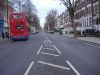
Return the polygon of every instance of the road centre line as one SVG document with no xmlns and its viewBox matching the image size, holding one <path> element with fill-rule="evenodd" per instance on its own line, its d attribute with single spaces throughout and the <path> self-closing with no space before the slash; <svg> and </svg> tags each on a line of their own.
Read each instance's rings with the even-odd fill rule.
<svg viewBox="0 0 100 75">
<path fill-rule="evenodd" d="M 87 43 L 83 43 L 89 46 L 96 47 L 96 48 L 100 48 L 100 47 L 95 46 Z"/>
<path fill-rule="evenodd" d="M 53 45 L 56 50 L 57 50 L 59 54 L 63 54 L 60 52 L 60 49 L 59 51 L 55 45 Z"/>
<path fill-rule="evenodd" d="M 66 67 L 65 67 L 53 64 L 41 61 L 37 61 L 38 63 L 50 66 L 62 69 L 69 70 L 71 69 Z"/>
<path fill-rule="evenodd" d="M 24 74 L 24 75 L 28 75 L 34 63 L 33 61 L 32 61 Z"/>
<path fill-rule="evenodd" d="M 61 56 L 59 55 L 49 53 L 41 52 L 42 54 L 54 56 Z"/>
<path fill-rule="evenodd" d="M 54 50 L 56 49 L 48 48 L 44 48 L 42 49 L 49 50 Z"/>
<path fill-rule="evenodd" d="M 38 55 L 43 47 L 43 44 L 38 51 L 37 54 Z"/>
<path fill-rule="evenodd" d="M 81 75 L 75 68 L 69 61 L 66 61 L 66 62 L 72 69 L 76 74 L 77 75 Z"/>
</svg>

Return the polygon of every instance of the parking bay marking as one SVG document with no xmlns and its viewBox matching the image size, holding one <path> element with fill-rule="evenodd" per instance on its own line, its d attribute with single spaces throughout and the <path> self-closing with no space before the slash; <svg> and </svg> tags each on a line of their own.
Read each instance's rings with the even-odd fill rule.
<svg viewBox="0 0 100 75">
<path fill-rule="evenodd" d="M 66 61 L 66 62 L 72 69 L 76 74 L 77 75 L 81 75 L 75 68 L 69 61 Z"/>
<path fill-rule="evenodd" d="M 42 54 L 54 56 L 61 56 L 59 55 L 49 53 L 41 52 Z"/>
<path fill-rule="evenodd" d="M 62 69 L 69 70 L 71 69 L 66 67 L 65 67 L 53 64 L 41 61 L 37 61 L 38 63 L 50 66 Z"/>
<path fill-rule="evenodd" d="M 24 75 L 28 75 L 28 74 L 30 71 L 34 63 L 33 60 L 31 63 L 24 74 Z"/>
</svg>

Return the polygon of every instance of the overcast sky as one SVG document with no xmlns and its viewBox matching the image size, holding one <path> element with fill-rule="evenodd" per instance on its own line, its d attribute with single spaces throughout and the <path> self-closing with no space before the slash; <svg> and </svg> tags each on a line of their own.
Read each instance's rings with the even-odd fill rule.
<svg viewBox="0 0 100 75">
<path fill-rule="evenodd" d="M 58 13 L 59 14 L 65 11 L 65 9 L 66 9 L 64 5 L 59 2 L 59 0 L 32 0 L 32 3 L 35 5 L 38 12 L 38 15 L 40 19 L 41 26 L 43 27 L 44 21 L 45 23 L 45 18 L 48 12 L 52 9 L 57 9 Z"/>
</svg>

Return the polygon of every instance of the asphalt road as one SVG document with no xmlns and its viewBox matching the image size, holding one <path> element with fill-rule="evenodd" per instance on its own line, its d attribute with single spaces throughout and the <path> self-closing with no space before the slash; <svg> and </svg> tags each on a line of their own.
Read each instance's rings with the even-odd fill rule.
<svg viewBox="0 0 100 75">
<path fill-rule="evenodd" d="M 28 41 L 12 41 L 8 40 L 0 41 L 0 75 L 100 75 L 100 45 L 98 44 L 87 42 L 79 40 L 72 38 L 65 37 L 62 35 L 45 33 L 42 32 L 32 35 Z"/>
</svg>

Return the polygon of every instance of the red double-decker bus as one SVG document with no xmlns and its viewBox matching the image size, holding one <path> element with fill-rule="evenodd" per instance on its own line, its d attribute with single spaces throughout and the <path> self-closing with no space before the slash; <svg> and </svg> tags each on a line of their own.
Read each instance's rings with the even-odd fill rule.
<svg viewBox="0 0 100 75">
<path fill-rule="evenodd" d="M 16 40 L 25 39 L 25 40 L 29 39 L 29 35 L 27 27 L 27 24 L 26 15 L 22 13 L 14 13 L 10 15 L 10 39 L 12 40 Z"/>
</svg>

